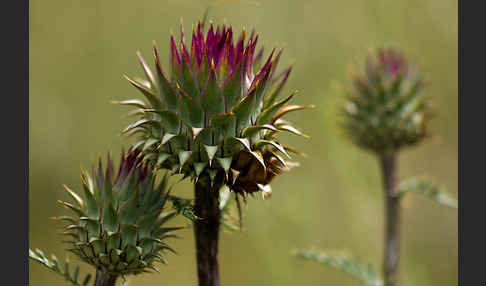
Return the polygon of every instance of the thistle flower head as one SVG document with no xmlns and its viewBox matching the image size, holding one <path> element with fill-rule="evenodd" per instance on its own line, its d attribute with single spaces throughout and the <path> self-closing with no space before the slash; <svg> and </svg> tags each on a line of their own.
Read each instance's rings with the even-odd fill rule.
<svg viewBox="0 0 486 286">
<path fill-rule="evenodd" d="M 152 269 L 156 269 L 154 262 L 159 261 L 166 263 L 161 251 L 171 250 L 164 241 L 168 238 L 175 236 L 170 232 L 177 228 L 168 228 L 164 225 L 175 213 L 162 213 L 168 197 L 166 176 L 156 187 L 155 178 L 147 164 L 142 163 L 139 157 L 141 150 L 130 150 L 126 156 L 122 154 L 118 172 L 114 175 L 112 160 L 108 154 L 106 170 L 102 168 L 101 157 L 97 168 L 93 167 L 92 177 L 84 170 L 81 176 L 84 192 L 84 199 L 66 186 L 65 189 L 76 203 L 59 202 L 74 212 L 75 216 L 65 216 L 57 218 L 68 222 L 62 233 L 71 238 L 66 242 L 70 245 L 69 249 L 84 261 L 107 273 L 117 274 L 137 274 Z"/>
<path fill-rule="evenodd" d="M 422 77 L 417 67 L 406 59 L 402 53 L 390 48 L 377 49 L 376 54 L 369 54 L 364 71 L 354 76 L 353 81 L 353 88 L 346 95 L 347 102 L 345 108 L 346 121 L 345 126 L 351 138 L 357 145 L 380 154 L 388 152 L 393 152 L 403 147 L 415 144 L 426 136 L 426 121 L 427 109 L 425 96 L 421 93 L 423 85 Z"/>
<path fill-rule="evenodd" d="M 211 23 L 206 34 L 202 24 L 198 23 L 192 31 L 192 43 L 186 46 L 184 31 L 181 24 L 181 36 L 179 42 L 171 35 L 170 42 L 170 73 L 168 77 L 162 68 L 158 51 L 154 44 L 154 53 L 156 73 L 153 73 L 142 57 L 138 55 L 147 80 L 126 79 L 144 95 L 146 100 L 137 99 L 116 102 L 137 107 L 133 114 L 140 116 L 140 120 L 132 123 L 123 132 L 129 134 L 140 134 L 140 140 L 133 146 L 142 148 L 143 152 L 142 157 L 155 163 L 156 167 L 170 170 L 174 173 L 181 173 L 195 181 L 203 179 L 208 182 L 226 184 L 233 190 L 240 193 L 251 193 L 265 188 L 275 175 L 288 168 L 288 163 L 282 158 L 294 149 L 280 143 L 276 137 L 278 132 L 285 131 L 300 135 L 304 134 L 280 117 L 290 112 L 305 109 L 312 106 L 287 105 L 295 94 L 291 94 L 283 99 L 278 99 L 291 71 L 292 65 L 280 72 L 276 72 L 282 49 L 277 52 L 273 49 L 265 59 L 262 48 L 257 50 L 258 35 L 253 32 L 248 36 L 244 29 L 237 38 L 233 33 L 232 27 L 223 25 L 216 27 Z M 258 173 L 259 180 L 254 180 Z"/>
</svg>

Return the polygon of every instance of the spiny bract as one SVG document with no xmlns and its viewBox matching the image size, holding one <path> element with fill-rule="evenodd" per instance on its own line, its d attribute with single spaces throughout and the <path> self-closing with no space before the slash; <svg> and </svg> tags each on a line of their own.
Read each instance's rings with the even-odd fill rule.
<svg viewBox="0 0 486 286">
<path fill-rule="evenodd" d="M 171 232 L 177 229 L 163 226 L 167 221 L 174 216 L 174 212 L 162 213 L 168 198 L 166 175 L 159 185 L 155 186 L 155 177 L 147 164 L 142 164 L 141 158 L 137 158 L 141 150 L 130 150 L 126 157 L 123 153 L 117 174 L 113 177 L 113 168 L 111 159 L 108 154 L 106 172 L 102 170 L 101 158 L 97 170 L 93 167 L 93 180 L 87 172 L 83 171 L 81 177 L 84 190 L 84 200 L 77 194 L 64 185 L 65 189 L 78 205 L 59 201 L 66 207 L 74 212 L 76 216 L 65 216 L 57 218 L 69 222 L 62 233 L 72 238 L 66 243 L 70 244 L 70 250 L 86 262 L 107 273 L 120 274 L 136 274 L 157 268 L 153 264 L 156 260 L 165 263 L 164 259 L 161 255 L 164 250 L 174 251 L 165 244 L 164 240 L 175 236 Z"/>
<path fill-rule="evenodd" d="M 269 183 L 275 175 L 289 168 L 292 163 L 284 160 L 281 155 L 288 156 L 288 152 L 296 152 L 293 148 L 280 144 L 274 136 L 281 130 L 305 136 L 289 123 L 280 118 L 287 113 L 312 107 L 286 104 L 296 92 L 283 99 L 277 100 L 292 69 L 292 65 L 276 75 L 277 66 L 282 50 L 276 53 L 274 48 L 263 64 L 263 47 L 255 54 L 258 37 L 253 31 L 245 44 L 246 33 L 244 29 L 238 41 L 233 42 L 233 31 L 231 27 L 217 27 L 215 32 L 212 22 L 205 38 L 203 34 L 203 25 L 200 21 L 192 33 L 192 43 L 189 50 L 185 45 L 184 32 L 181 23 L 181 38 L 178 46 L 172 35 L 170 41 L 170 74 L 168 78 L 163 71 L 157 49 L 154 44 L 154 54 L 156 70 L 155 75 L 138 53 L 139 60 L 148 80 L 134 80 L 127 77 L 130 83 L 143 93 L 147 101 L 137 99 L 121 101 L 116 103 L 135 106 L 139 108 L 129 114 L 140 115 L 141 119 L 128 126 L 123 132 L 128 134 L 141 133 L 141 139 L 133 146 L 143 148 L 144 159 L 154 161 L 157 167 L 170 170 L 174 173 L 180 173 L 196 181 L 202 178 L 211 183 L 215 181 L 227 184 L 232 190 L 243 195 L 261 190 L 264 194 L 270 192 Z"/>
<path fill-rule="evenodd" d="M 367 59 L 366 66 L 363 73 L 353 76 L 353 89 L 346 94 L 347 102 L 345 107 L 346 121 L 345 126 L 350 136 L 356 144 L 380 154 L 395 151 L 404 146 L 415 144 L 426 135 L 426 114 L 425 96 L 421 92 L 423 85 L 422 78 L 417 67 L 408 61 L 403 54 L 390 48 L 377 49 L 376 54 L 370 54 Z"/>
</svg>

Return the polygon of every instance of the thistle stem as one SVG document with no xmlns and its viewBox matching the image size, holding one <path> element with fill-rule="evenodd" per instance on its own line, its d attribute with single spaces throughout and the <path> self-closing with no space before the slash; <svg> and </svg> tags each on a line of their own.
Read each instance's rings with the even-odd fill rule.
<svg viewBox="0 0 486 286">
<path fill-rule="evenodd" d="M 383 177 L 385 204 L 385 245 L 383 263 L 383 269 L 385 286 L 398 286 L 398 270 L 399 256 L 400 234 L 400 197 L 395 194 L 396 180 L 396 175 L 397 171 L 396 166 L 396 153 L 381 155 L 380 160 Z"/>
<path fill-rule="evenodd" d="M 104 272 L 100 270 L 97 270 L 95 279 L 94 286 L 114 286 L 118 277 L 117 275 L 112 275 Z"/>
<path fill-rule="evenodd" d="M 199 286 L 220 286 L 218 261 L 217 257 L 218 251 L 219 232 L 220 226 L 219 191 L 219 185 L 215 185 L 211 186 L 208 182 L 200 181 L 195 184 L 195 205 L 194 207 L 195 213 L 200 219 L 196 220 L 194 224 L 194 230 L 196 245 L 197 266 Z"/>
</svg>

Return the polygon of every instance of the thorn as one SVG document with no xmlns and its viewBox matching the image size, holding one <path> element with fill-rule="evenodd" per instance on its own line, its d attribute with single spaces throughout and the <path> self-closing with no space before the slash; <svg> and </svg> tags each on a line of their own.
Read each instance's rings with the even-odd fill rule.
<svg viewBox="0 0 486 286">
<path fill-rule="evenodd" d="M 192 128 L 193 134 L 193 139 L 195 139 L 203 129 L 204 128 Z"/>
<path fill-rule="evenodd" d="M 234 185 L 240 173 L 240 172 L 236 170 L 231 168 L 230 171 L 231 169 L 232 175 L 232 184 Z"/>
</svg>

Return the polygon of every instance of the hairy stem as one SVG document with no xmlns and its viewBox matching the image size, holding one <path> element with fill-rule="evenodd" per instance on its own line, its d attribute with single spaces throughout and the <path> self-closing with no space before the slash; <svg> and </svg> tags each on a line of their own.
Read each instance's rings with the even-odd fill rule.
<svg viewBox="0 0 486 286">
<path fill-rule="evenodd" d="M 118 277 L 119 276 L 109 274 L 104 272 L 100 270 L 97 270 L 95 279 L 94 286 L 114 286 Z"/>
<path fill-rule="evenodd" d="M 398 270 L 399 258 L 400 236 L 400 197 L 395 194 L 396 183 L 396 153 L 381 155 L 380 160 L 382 170 L 383 178 L 385 202 L 385 245 L 383 263 L 384 278 L 385 286 L 398 286 Z"/>
<path fill-rule="evenodd" d="M 207 182 L 202 181 L 195 184 L 195 204 L 194 208 L 196 216 L 200 218 L 194 224 L 194 231 L 196 243 L 197 266 L 199 286 L 220 286 L 218 261 L 217 257 L 218 251 L 218 246 L 220 223 L 219 194 L 219 185 L 212 185 Z"/>
</svg>

